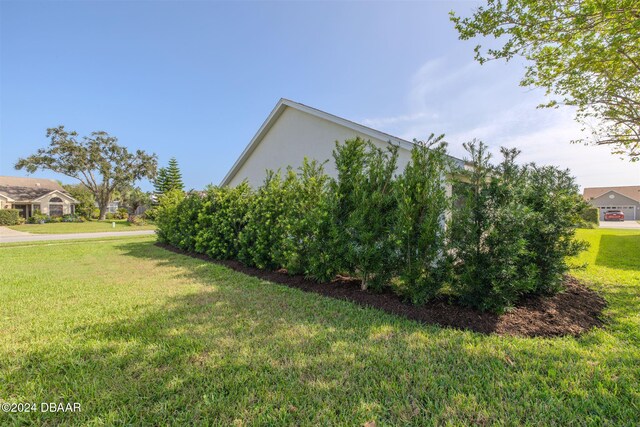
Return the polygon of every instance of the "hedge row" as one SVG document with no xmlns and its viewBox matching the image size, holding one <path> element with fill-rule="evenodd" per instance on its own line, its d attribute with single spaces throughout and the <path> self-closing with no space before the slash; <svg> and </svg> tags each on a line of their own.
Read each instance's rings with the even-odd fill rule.
<svg viewBox="0 0 640 427">
<path fill-rule="evenodd" d="M 6 226 L 17 225 L 20 221 L 19 210 L 13 209 L 0 209 L 0 226 Z"/>
<path fill-rule="evenodd" d="M 329 281 L 338 273 L 362 278 L 362 288 L 377 291 L 389 286 L 415 304 L 423 303 L 443 293 L 453 294 L 463 303 L 485 310 L 501 312 L 511 306 L 524 294 L 561 290 L 562 276 L 568 269 L 565 258 L 580 252 L 585 246 L 573 237 L 585 205 L 572 178 L 567 171 L 532 164 L 520 166 L 515 163 L 518 151 L 502 149 L 503 161 L 493 166 L 485 144 L 474 142 L 465 144 L 471 168 L 458 168 L 450 162 L 442 137 L 432 137 L 426 142 L 416 141 L 409 163 L 403 171 L 397 169 L 398 148 L 381 149 L 359 138 L 336 144 L 334 155 L 337 177 L 332 179 L 324 173 L 323 164 L 306 160 L 299 171 L 269 172 L 263 185 L 254 191 L 246 182 L 234 188 L 209 187 L 205 192 L 170 192 L 162 197 L 157 208 L 158 235 L 160 240 L 188 251 L 206 254 L 215 259 L 237 259 L 248 265 L 266 269 L 284 268 L 292 274 L 301 274 L 319 281 Z"/>
</svg>

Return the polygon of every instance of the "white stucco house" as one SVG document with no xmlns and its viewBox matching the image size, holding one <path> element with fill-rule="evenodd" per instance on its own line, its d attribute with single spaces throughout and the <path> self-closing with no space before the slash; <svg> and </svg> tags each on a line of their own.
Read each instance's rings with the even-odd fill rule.
<svg viewBox="0 0 640 427">
<path fill-rule="evenodd" d="M 221 186 L 236 186 L 246 179 L 253 188 L 261 185 L 266 175 L 267 170 L 285 170 L 289 165 L 295 169 L 301 166 L 305 157 L 322 162 L 326 160 L 325 170 L 328 175 L 335 177 L 336 173 L 332 155 L 336 141 L 341 142 L 358 136 L 382 148 L 391 144 L 399 146 L 398 159 L 398 171 L 403 171 L 411 156 L 411 150 L 414 144 L 408 141 L 328 113 L 287 99 L 280 99 L 263 124 L 222 181 Z M 464 167 L 463 160 L 453 159 L 459 166 Z"/>
<path fill-rule="evenodd" d="M 75 205 L 79 202 L 68 194 L 60 184 L 54 180 L 37 178 L 21 177 L 0 176 L 0 209 L 16 209 L 20 211 L 20 216 L 26 219 L 30 217 L 37 212 L 52 216 L 61 216 L 75 213 Z"/>
</svg>

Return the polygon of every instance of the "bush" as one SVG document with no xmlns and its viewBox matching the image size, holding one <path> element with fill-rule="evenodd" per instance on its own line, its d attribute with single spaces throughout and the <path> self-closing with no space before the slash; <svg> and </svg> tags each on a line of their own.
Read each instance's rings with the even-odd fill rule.
<svg viewBox="0 0 640 427">
<path fill-rule="evenodd" d="M 199 213 L 196 225 L 196 233 L 195 252 L 204 253 L 215 259 L 237 259 L 240 247 L 240 241 L 239 236 L 246 223 L 246 218 L 252 196 L 251 189 L 246 181 L 233 188 L 225 187 L 211 187 L 207 191 Z"/>
<path fill-rule="evenodd" d="M 582 220 L 581 228 L 593 228 L 599 225 L 600 212 L 598 207 L 586 206 L 582 211 L 580 215 Z"/>
<path fill-rule="evenodd" d="M 67 214 L 62 216 L 62 222 L 67 222 L 67 223 L 71 222 L 75 222 L 79 223 L 84 222 L 84 220 L 81 216 L 74 214 Z"/>
<path fill-rule="evenodd" d="M 330 256 L 330 249 L 328 232 L 330 223 L 329 212 L 329 178 L 324 172 L 323 164 L 305 158 L 299 170 L 297 178 L 291 182 L 291 203 L 281 219 L 284 235 L 274 253 L 275 263 L 284 267 L 292 274 L 301 273 L 308 277 L 323 281 L 329 280 L 336 275 Z"/>
<path fill-rule="evenodd" d="M 100 215 L 100 211 L 99 208 L 94 208 L 92 211 L 91 215 L 91 219 L 99 219 Z"/>
<path fill-rule="evenodd" d="M 127 219 L 127 220 L 131 225 L 138 226 L 143 226 L 147 224 L 147 222 L 143 215 L 129 215 Z"/>
<path fill-rule="evenodd" d="M 502 174 L 491 165 L 486 145 L 474 141 L 463 145 L 470 155 L 473 169 L 469 171 L 461 171 L 461 179 L 467 183 L 458 186 L 461 205 L 453 211 L 450 233 L 450 246 L 454 258 L 454 278 L 451 283 L 461 302 L 480 309 L 501 312 L 514 304 L 521 295 L 532 289 L 533 285 L 531 277 L 523 266 L 522 259 L 526 254 L 525 228 L 528 212 L 517 200 L 518 180 L 510 170 L 514 166 L 507 152 L 502 172 L 508 171 Z"/>
<path fill-rule="evenodd" d="M 581 215 L 588 206 L 578 192 L 578 186 L 568 171 L 549 166 L 541 167 L 531 164 L 526 169 L 526 181 L 521 203 L 529 208 L 532 213 L 527 222 L 525 238 L 529 259 L 527 260 L 535 271 L 535 282 L 534 291 L 540 293 L 553 293 L 561 290 L 563 274 L 569 270 L 565 258 L 577 255 L 587 248 L 587 243 L 575 240 L 575 230 L 582 222 Z"/>
<path fill-rule="evenodd" d="M 432 135 L 425 143 L 417 142 L 411 153 L 411 159 L 400 176 L 396 176 L 397 148 L 383 150 L 359 138 L 337 143 L 334 151 L 337 179 L 325 176 L 323 165 L 306 159 L 297 173 L 288 168 L 285 175 L 269 171 L 263 185 L 254 192 L 245 181 L 235 188 L 209 187 L 205 193 L 185 194 L 178 190 L 165 193 L 152 210 L 157 222 L 159 240 L 186 250 L 206 254 L 215 259 L 237 259 L 248 265 L 270 269 L 286 268 L 291 274 L 300 273 L 320 281 L 330 281 L 338 272 L 362 278 L 363 288 L 379 289 L 388 285 L 413 303 L 421 304 L 444 292 L 453 293 L 462 303 L 484 310 L 503 312 L 513 306 L 524 294 L 559 291 L 567 268 L 565 259 L 584 249 L 584 244 L 575 240 L 574 229 L 582 220 L 586 205 L 578 193 L 574 180 L 567 172 L 552 167 L 520 166 L 516 164 L 517 150 L 502 149 L 503 160 L 498 166 L 492 165 L 486 145 L 474 141 L 464 145 L 471 158 L 469 169 L 453 169 L 446 153 L 446 144 Z M 454 182 L 452 195 L 447 190 L 450 180 Z"/>
<path fill-rule="evenodd" d="M 289 207 L 293 205 L 295 198 L 295 186 L 296 174 L 289 168 L 283 181 L 279 172 L 268 171 L 264 184 L 259 188 L 252 198 L 247 211 L 245 226 L 239 234 L 240 249 L 238 255 L 239 259 L 246 264 L 264 269 L 276 269 L 282 267 L 278 263 L 278 252 L 282 251 L 282 244 L 285 234 L 283 218 L 287 215 Z"/>
<path fill-rule="evenodd" d="M 127 219 L 128 217 L 128 210 L 125 208 L 119 208 L 115 214 L 114 213 L 114 218 L 117 219 Z"/>
<path fill-rule="evenodd" d="M 20 219 L 19 210 L 13 209 L 0 209 L 0 226 L 8 226 L 15 225 L 19 224 Z"/>
<path fill-rule="evenodd" d="M 416 304 L 422 303 L 436 296 L 446 279 L 448 268 L 445 240 L 445 230 L 446 214 L 451 205 L 446 190 L 446 175 L 451 169 L 446 153 L 446 143 L 442 143 L 443 136 L 435 138 L 433 134 L 426 142 L 417 141 L 411 153 L 411 160 L 398 180 L 396 188 L 397 208 L 394 231 L 399 256 L 398 265 L 401 284 L 400 290 L 404 296 Z"/>
<path fill-rule="evenodd" d="M 177 213 L 178 206 L 184 198 L 184 193 L 180 190 L 173 190 L 167 192 L 160 197 L 158 201 L 158 205 L 154 208 L 156 211 L 155 221 L 156 220 L 158 240 L 167 243 L 179 241 L 178 232 L 176 225 L 178 220 Z"/>
<path fill-rule="evenodd" d="M 28 218 L 27 222 L 31 224 L 42 224 L 51 222 L 51 217 L 47 215 L 41 214 L 38 210 L 37 212 L 32 215 L 32 216 Z"/>
</svg>

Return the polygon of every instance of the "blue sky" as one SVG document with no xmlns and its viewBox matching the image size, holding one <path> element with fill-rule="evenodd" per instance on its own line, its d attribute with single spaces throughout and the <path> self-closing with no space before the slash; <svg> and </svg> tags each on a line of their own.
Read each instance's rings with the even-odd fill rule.
<svg viewBox="0 0 640 427">
<path fill-rule="evenodd" d="M 163 165 L 174 155 L 180 163 L 186 185 L 192 189 L 220 181 L 281 96 L 291 99 L 407 139 L 424 138 L 430 133 L 446 133 L 453 155 L 463 156 L 461 143 L 477 136 L 497 151 L 501 145 L 516 146 L 524 152 L 520 159 L 570 168 L 582 186 L 640 185 L 640 165 L 618 159 L 605 148 L 568 144 L 581 133 L 569 110 L 535 110 L 543 98 L 542 92 L 517 86 L 524 66 L 517 61 L 481 66 L 473 61 L 474 42 L 459 41 L 446 13 L 452 9 L 468 15 L 477 2 L 313 2 L 103 1 L 0 1 L 0 6 L 0 175 L 25 175 L 13 169 L 15 161 L 46 145 L 45 128 L 62 124 L 85 135 L 95 130 L 107 131 L 129 147 L 157 153 Z M 53 177 L 69 183 L 72 179 L 41 171 L 38 176 Z"/>
</svg>

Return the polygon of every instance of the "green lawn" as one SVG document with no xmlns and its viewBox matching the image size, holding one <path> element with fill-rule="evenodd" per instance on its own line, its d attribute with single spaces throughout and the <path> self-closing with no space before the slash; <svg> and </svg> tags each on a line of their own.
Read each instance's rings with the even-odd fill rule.
<svg viewBox="0 0 640 427">
<path fill-rule="evenodd" d="M 31 224 L 26 224 L 8 227 L 14 230 L 37 234 L 64 234 L 75 233 L 96 232 L 119 231 L 154 230 L 156 226 L 152 224 L 141 226 L 135 226 L 125 220 L 106 220 L 104 221 L 88 221 L 80 223 L 61 223 Z M 115 222 L 115 227 L 111 224 Z"/>
<path fill-rule="evenodd" d="M 379 425 L 638 425 L 640 417 L 640 231 L 595 229 L 579 231 L 593 246 L 576 262 L 589 262 L 588 268 L 575 274 L 592 281 L 610 302 L 608 326 L 576 338 L 535 339 L 492 336 L 419 324 L 375 310 L 261 281 L 213 264 L 166 251 L 153 245 L 153 237 L 122 238 L 106 241 L 48 242 L 0 246 L 0 400 L 11 402 L 80 402 L 83 412 L 64 414 L 0 414 L 0 425 L 49 424 L 116 425 L 359 425 L 372 420 Z"/>
</svg>

